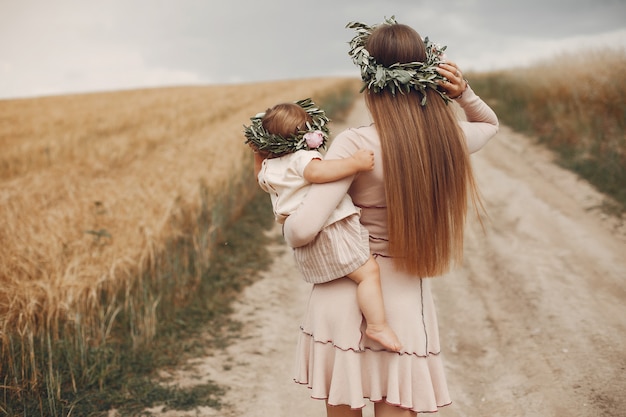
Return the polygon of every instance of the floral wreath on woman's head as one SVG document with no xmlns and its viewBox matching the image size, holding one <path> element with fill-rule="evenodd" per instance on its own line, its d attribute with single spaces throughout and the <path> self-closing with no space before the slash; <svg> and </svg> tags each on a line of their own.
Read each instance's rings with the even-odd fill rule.
<svg viewBox="0 0 626 417">
<path fill-rule="evenodd" d="M 306 111 L 311 118 L 311 122 L 306 122 L 307 130 L 300 131 L 294 135 L 286 137 L 268 132 L 262 125 L 262 121 L 265 113 L 259 113 L 250 119 L 252 123 L 249 127 L 244 125 L 244 132 L 246 139 L 245 144 L 251 144 L 257 149 L 262 152 L 266 152 L 279 156 L 295 152 L 298 150 L 312 150 L 321 148 L 325 148 L 329 134 L 329 130 L 327 125 L 330 121 L 323 109 L 317 108 L 312 99 L 308 98 L 294 102 Z"/>
<path fill-rule="evenodd" d="M 451 100 L 446 93 L 438 89 L 437 81 L 446 79 L 438 73 L 436 69 L 440 63 L 444 62 L 446 46 L 441 46 L 430 41 L 428 37 L 423 39 L 426 50 L 426 62 L 395 63 L 388 67 L 378 64 L 366 48 L 367 41 L 372 32 L 378 25 L 369 26 L 359 22 L 350 22 L 345 27 L 355 29 L 357 33 L 351 41 L 349 54 L 355 64 L 361 68 L 361 77 L 364 83 L 361 92 L 367 88 L 375 92 L 379 92 L 385 89 L 389 89 L 394 96 L 396 91 L 407 92 L 412 88 L 422 93 L 422 105 L 426 105 L 426 89 L 431 89 L 435 91 L 443 98 L 446 103 Z M 390 18 L 386 18 L 382 24 L 391 25 L 397 24 L 394 15 Z"/>
</svg>

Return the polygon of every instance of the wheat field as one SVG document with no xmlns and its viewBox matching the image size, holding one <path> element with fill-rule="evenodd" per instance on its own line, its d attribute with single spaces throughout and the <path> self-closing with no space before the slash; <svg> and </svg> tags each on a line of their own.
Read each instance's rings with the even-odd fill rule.
<svg viewBox="0 0 626 417">
<path fill-rule="evenodd" d="M 253 115 L 278 102 L 311 97 L 316 101 L 349 85 L 354 86 L 354 80 L 325 78 L 236 85 L 165 88 L 0 101 L 0 385 L 7 396 L 45 384 L 49 392 L 59 389 L 51 346 L 63 338 L 73 352 L 87 352 L 89 347 L 105 344 L 120 311 L 131 312 L 130 336 L 136 347 L 151 340 L 156 330 L 156 306 L 163 301 L 159 294 L 141 292 L 147 281 L 161 279 L 178 280 L 176 297 L 182 300 L 193 287 L 197 276 L 163 277 L 159 258 L 180 235 L 192 236 L 194 257 L 180 257 L 198 263 L 185 270 L 198 271 L 206 267 L 211 249 L 211 238 L 218 228 L 232 218 L 251 192 L 252 158 L 243 138 L 243 127 Z M 223 198 L 239 201 L 221 210 L 214 209 Z M 203 222 L 197 221 L 208 204 L 212 218 Z"/>
</svg>

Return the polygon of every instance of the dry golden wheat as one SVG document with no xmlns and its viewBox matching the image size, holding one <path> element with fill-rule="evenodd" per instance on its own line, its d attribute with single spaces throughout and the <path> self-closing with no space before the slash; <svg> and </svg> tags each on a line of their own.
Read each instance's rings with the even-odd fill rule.
<svg viewBox="0 0 626 417">
<path fill-rule="evenodd" d="M 156 255 L 164 251 L 166 242 L 195 226 L 189 224 L 200 209 L 202 185 L 214 196 L 251 166 L 249 152 L 244 143 L 242 124 L 249 122 L 249 117 L 278 102 L 310 97 L 316 100 L 355 81 L 343 79 L 312 79 L 243 85 L 170 88 L 0 101 L 0 339 L 6 356 L 9 337 L 19 337 L 31 350 L 22 354 L 22 365 L 30 361 L 34 369 L 33 337 L 57 338 L 64 322 L 72 322 L 85 336 L 80 343 L 97 344 L 105 339 L 120 308 L 131 308 L 143 311 L 140 318 L 142 328 L 135 331 L 138 338 L 149 339 L 154 333 L 154 311 L 159 299 L 148 299 L 141 305 L 102 305 L 118 294 L 128 293 L 142 280 L 155 276 Z M 23 378 L 37 379 L 37 371 Z"/>
</svg>

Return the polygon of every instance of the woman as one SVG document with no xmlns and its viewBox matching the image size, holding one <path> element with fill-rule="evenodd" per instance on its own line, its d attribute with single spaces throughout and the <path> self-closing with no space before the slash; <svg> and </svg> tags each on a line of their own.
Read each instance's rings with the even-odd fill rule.
<svg viewBox="0 0 626 417">
<path fill-rule="evenodd" d="M 366 102 L 374 123 L 369 126 L 346 130 L 336 137 L 325 159 L 344 158 L 359 149 L 374 149 L 375 169 L 338 182 L 312 186 L 301 207 L 284 224 L 285 239 L 292 248 L 305 245 L 314 239 L 331 212 L 346 192 L 362 210 L 361 223 L 369 230 L 371 249 L 379 264 L 388 322 L 398 336 L 403 347 L 400 353 L 389 351 L 368 338 L 363 331 L 363 320 L 356 301 L 355 284 L 346 278 L 313 286 L 297 349 L 295 381 L 312 389 L 311 397 L 326 400 L 328 417 L 359 416 L 367 398 L 375 403 L 375 416 L 414 416 L 419 412 L 432 412 L 451 403 L 441 361 L 437 320 L 431 292 L 431 277 L 443 274 L 462 256 L 463 232 L 468 199 L 477 200 L 469 155 L 483 146 L 498 130 L 497 116 L 471 89 L 454 63 L 442 63 L 442 49 L 431 44 L 410 27 L 396 23 L 393 18 L 378 26 L 350 25 L 358 31 L 351 44 L 353 60 L 361 67 Z M 465 113 L 468 122 L 457 121 L 448 102 L 455 99 Z M 436 82 L 429 75 L 434 71 L 440 76 Z"/>
</svg>

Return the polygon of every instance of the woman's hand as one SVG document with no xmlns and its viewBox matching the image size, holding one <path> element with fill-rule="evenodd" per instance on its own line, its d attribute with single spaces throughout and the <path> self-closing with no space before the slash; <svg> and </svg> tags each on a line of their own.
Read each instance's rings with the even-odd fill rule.
<svg viewBox="0 0 626 417">
<path fill-rule="evenodd" d="M 455 99 L 460 97 L 466 89 L 468 85 L 456 63 L 448 61 L 444 63 L 439 64 L 437 70 L 441 76 L 442 76 L 447 80 L 439 80 L 438 85 L 442 87 L 451 99 Z"/>
</svg>

